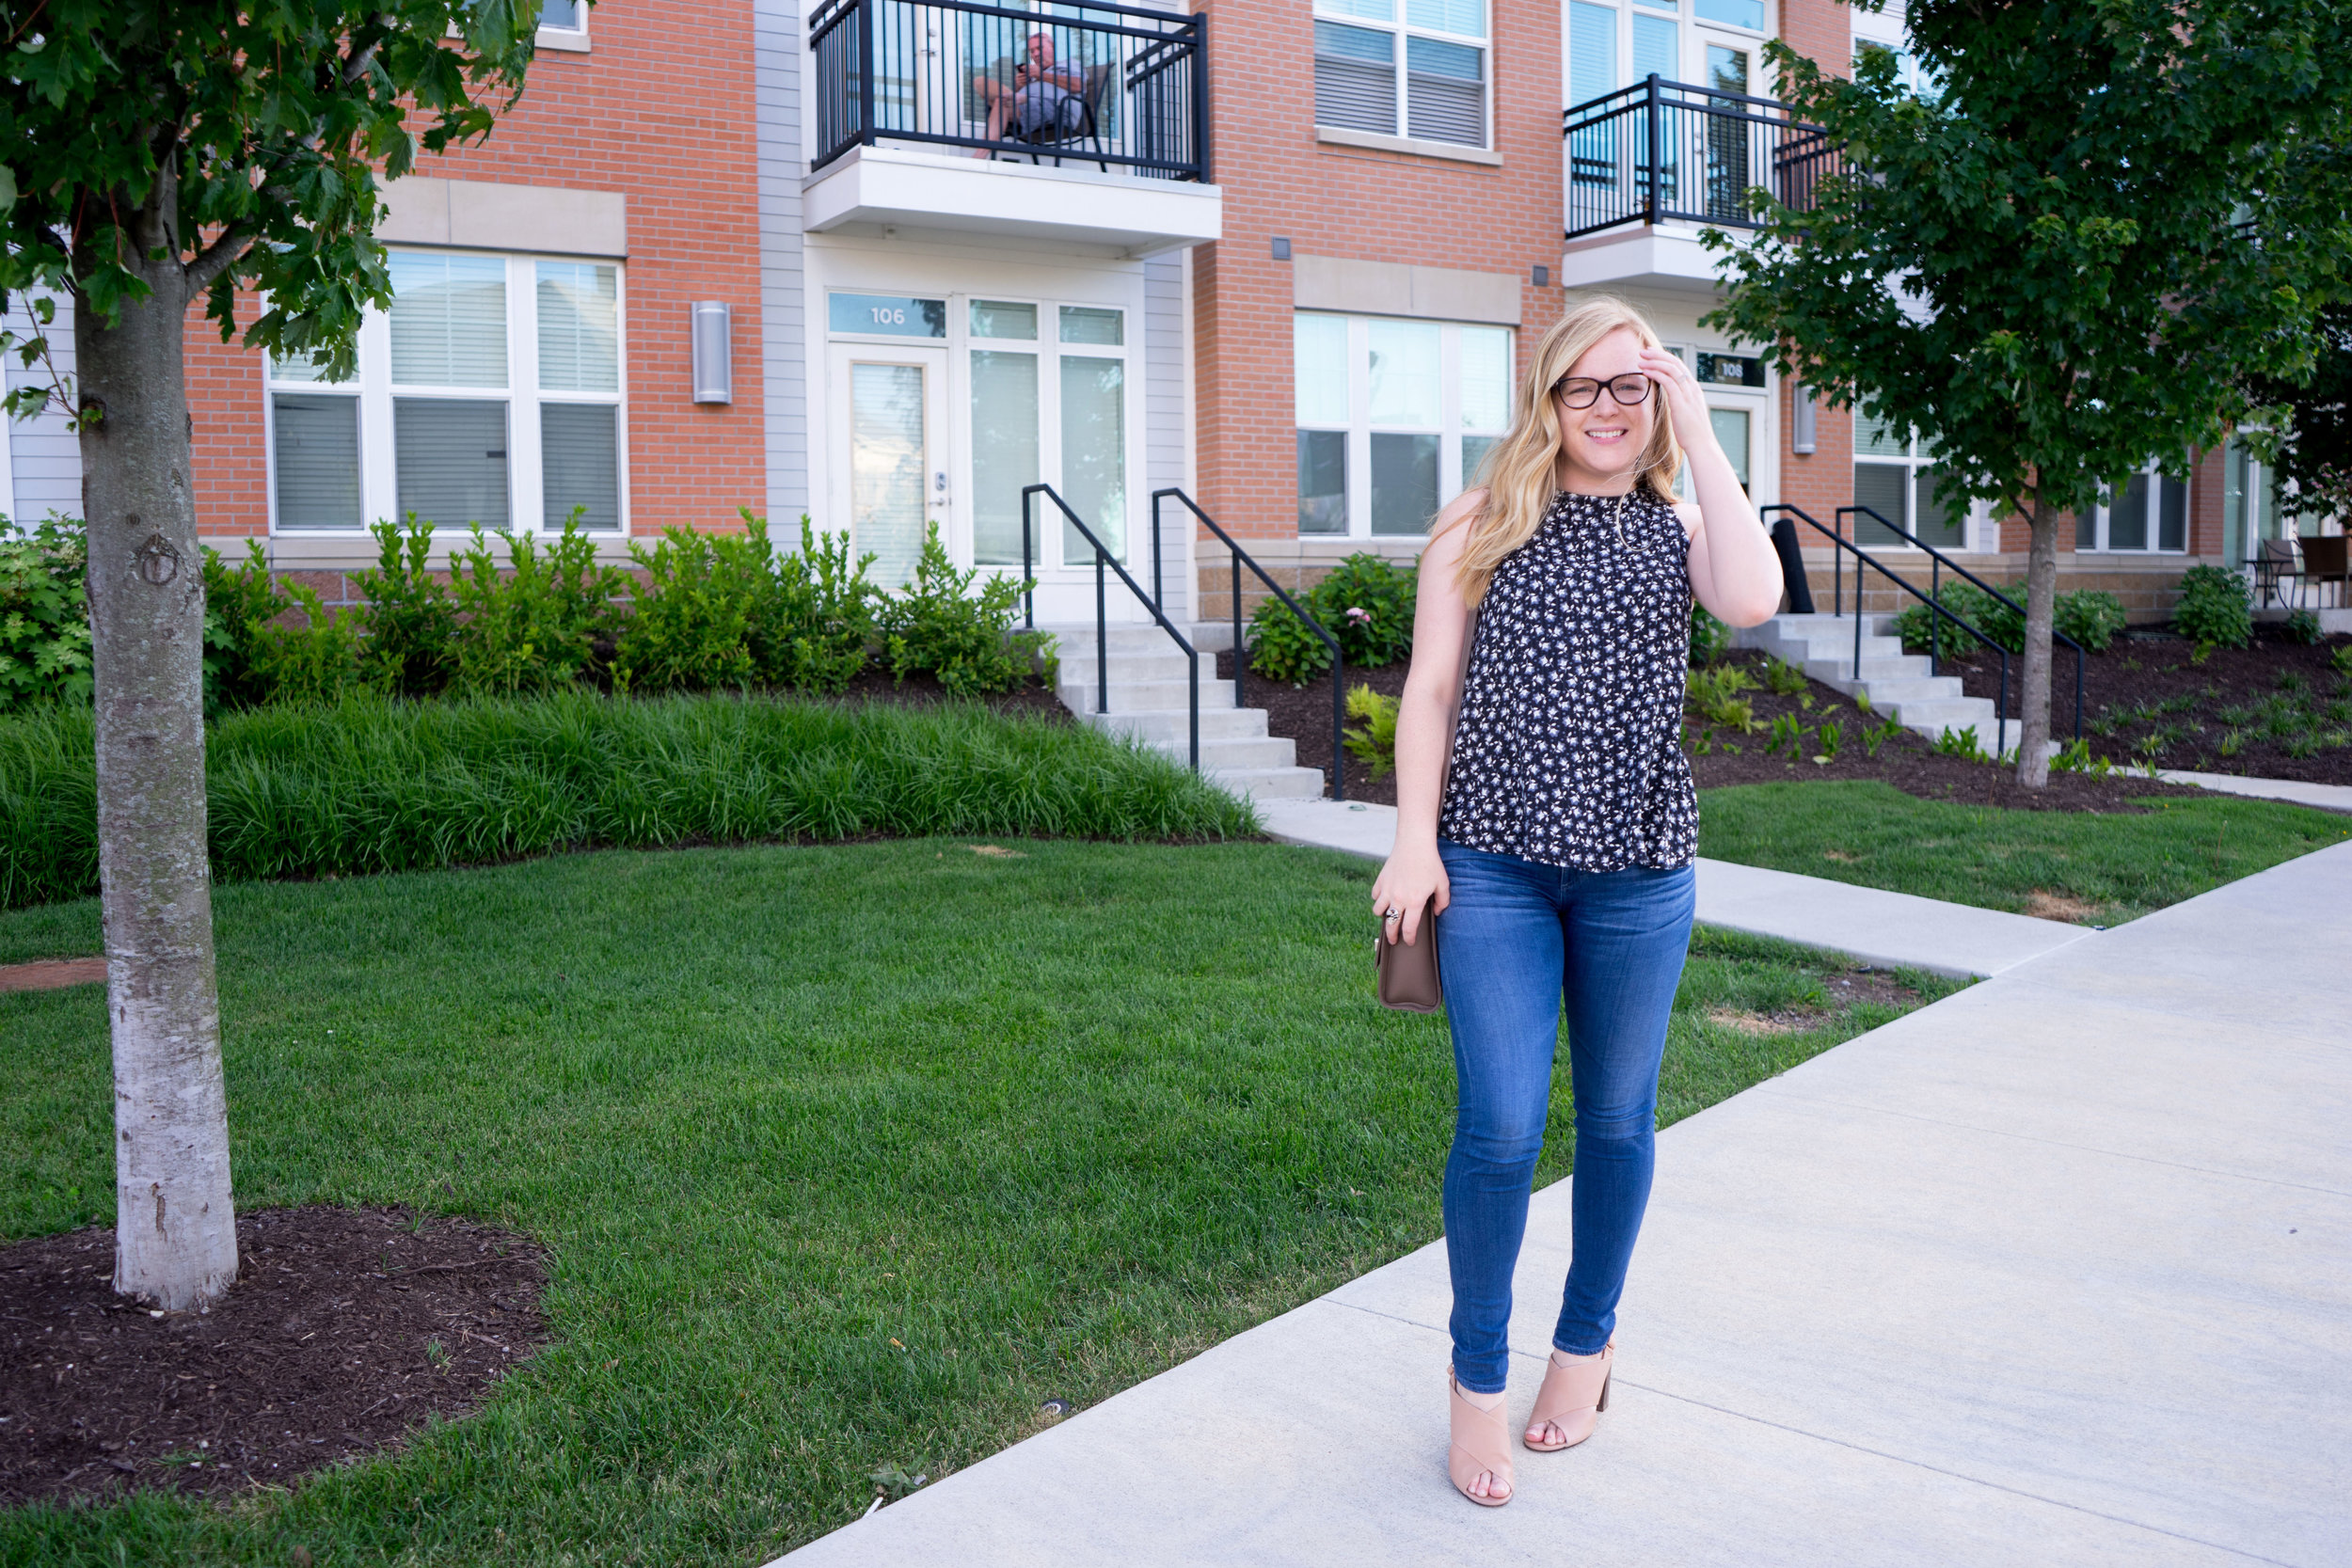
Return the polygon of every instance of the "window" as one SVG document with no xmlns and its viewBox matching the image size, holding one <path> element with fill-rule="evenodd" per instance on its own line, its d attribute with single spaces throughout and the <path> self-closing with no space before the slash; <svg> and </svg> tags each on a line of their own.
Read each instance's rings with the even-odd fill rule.
<svg viewBox="0 0 2352 1568">
<path fill-rule="evenodd" d="M 1885 525 L 1892 524 L 1928 545 L 1949 551 L 1967 548 L 1968 508 L 1963 504 L 1957 517 L 1947 515 L 1933 461 L 1933 446 L 1857 410 L 1853 427 L 1854 454 L 1853 505 L 1871 509 L 1883 523 L 1866 514 L 1854 516 L 1854 540 L 1864 546 L 1907 547 L 1906 542 Z"/>
<path fill-rule="evenodd" d="M 362 318 L 357 374 L 343 383 L 326 383 L 313 364 L 279 359 L 267 367 L 273 509 L 278 530 L 360 530 L 370 518 L 416 516 L 444 529 L 558 529 L 576 512 L 585 529 L 618 531 L 623 526 L 620 270 L 615 264 L 397 249 L 388 259 L 394 297 L 389 310 Z"/>
<path fill-rule="evenodd" d="M 1489 144 L 1486 0 L 1317 0 L 1314 24 L 1315 114 L 1317 125 L 1484 148 Z"/>
<path fill-rule="evenodd" d="M 2076 515 L 2076 550 L 2185 552 L 2186 546 L 2188 491 L 2187 481 L 2162 476 L 2152 464 L 2148 469 L 2129 477 L 2119 490 L 2111 486 L 2092 511 Z"/>
<path fill-rule="evenodd" d="M 1873 40 L 1856 40 L 1852 59 L 1856 66 L 1862 65 L 1867 57 L 1875 55 L 1892 57 L 1897 86 L 1923 100 L 1933 100 L 1941 96 L 1941 84 L 1935 73 L 1922 63 L 1915 53 L 1909 48 Z"/>
<path fill-rule="evenodd" d="M 1299 531 L 1308 535 L 1405 536 L 1422 534 L 1440 505 L 1476 479 L 1479 464 L 1509 427 L 1512 388 L 1512 333 L 1507 327 L 1302 312 L 1295 315 L 1295 371 Z"/>
</svg>

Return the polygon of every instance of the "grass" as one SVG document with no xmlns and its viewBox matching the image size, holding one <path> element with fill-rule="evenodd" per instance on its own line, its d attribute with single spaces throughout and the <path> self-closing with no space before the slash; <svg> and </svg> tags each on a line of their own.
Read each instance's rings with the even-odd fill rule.
<svg viewBox="0 0 2352 1568">
<path fill-rule="evenodd" d="M 882 1473 L 943 1475 L 1034 1431 L 1048 1398 L 1085 1406 L 1436 1237 L 1454 1081 L 1442 1020 L 1385 1012 L 1371 1000 L 1369 866 L 1338 855 L 1257 844 L 1171 847 L 996 840 L 1013 855 L 979 855 L 962 839 L 563 856 L 469 871 L 223 887 L 216 900 L 236 1181 L 241 1205 L 400 1203 L 528 1229 L 550 1246 L 552 1342 L 477 1418 L 419 1433 L 405 1450 L 221 1508 L 164 1497 L 0 1515 L 0 1561 L 284 1564 L 300 1545 L 317 1564 L 751 1564 L 855 1518 Z M 101 990 L 0 997 L 0 1236 L 22 1237 L 110 1217 L 108 1053 Z M 1672 1023 L 1660 1120 L 1674 1121 L 1896 1014 L 1888 1006 L 1839 1006 L 1823 988 L 1836 963 L 1775 942 L 1701 932 Z M 0 958 L 92 951 L 98 917 L 87 902 L 0 914 Z M 1756 1036 L 1709 1018 L 1820 1008 L 1799 1033 Z M 1539 1180 L 1569 1171 L 1574 1139 L 1564 1085 Z"/>
<path fill-rule="evenodd" d="M 2352 817 L 2286 804 L 2232 798 L 2148 798 L 2145 816 L 2015 810 L 1919 799 L 1875 780 L 1735 785 L 1702 792 L 1700 852 L 1706 856 L 1997 910 L 2051 914 L 2103 925 L 2118 924 L 2352 836 Z"/>
<path fill-rule="evenodd" d="M 405 703 L 357 697 L 328 707 L 276 705 L 228 716 L 208 728 L 209 823 L 217 881 L 384 872 L 503 861 L 559 849 L 955 833 L 1175 840 L 1232 837 L 1255 832 L 1251 810 L 1159 753 L 1086 727 L 956 703 L 931 706 L 707 696 L 628 701 L 582 692 L 524 699 Z M 88 709 L 49 708 L 0 720 L 0 908 L 94 894 L 98 886 L 92 719 Z"/>
</svg>

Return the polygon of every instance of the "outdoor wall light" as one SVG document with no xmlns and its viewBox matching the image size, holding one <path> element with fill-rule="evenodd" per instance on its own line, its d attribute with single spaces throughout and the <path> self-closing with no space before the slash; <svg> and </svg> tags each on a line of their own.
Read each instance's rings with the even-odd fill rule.
<svg viewBox="0 0 2352 1568">
<path fill-rule="evenodd" d="M 1272 259 L 1279 261 L 1287 261 L 1292 260 L 1292 240 L 1287 237 L 1273 237 L 1271 241 L 1271 251 Z"/>
<path fill-rule="evenodd" d="M 691 304 L 691 330 L 692 401 L 699 404 L 728 404 L 732 403 L 731 308 L 724 302 L 702 301 Z"/>
<path fill-rule="evenodd" d="M 1548 265 L 1536 264 L 1532 267 L 1532 282 L 1534 287 L 1540 288 L 1549 287 L 1550 282 L 1550 270 Z"/>
<path fill-rule="evenodd" d="M 1802 384 L 1792 385 L 1791 450 L 1793 453 L 1809 455 L 1817 452 L 1817 404 L 1809 388 Z"/>
</svg>

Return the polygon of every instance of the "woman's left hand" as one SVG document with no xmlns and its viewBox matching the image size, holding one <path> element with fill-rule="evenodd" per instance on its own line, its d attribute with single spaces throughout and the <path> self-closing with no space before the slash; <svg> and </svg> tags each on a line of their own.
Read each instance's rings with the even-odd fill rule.
<svg viewBox="0 0 2352 1568">
<path fill-rule="evenodd" d="M 1677 441 L 1686 451 L 1715 442 L 1704 394 L 1692 373 L 1678 356 L 1661 349 L 1644 347 L 1640 352 L 1638 365 L 1658 388 L 1661 400 L 1665 405 Z"/>
</svg>

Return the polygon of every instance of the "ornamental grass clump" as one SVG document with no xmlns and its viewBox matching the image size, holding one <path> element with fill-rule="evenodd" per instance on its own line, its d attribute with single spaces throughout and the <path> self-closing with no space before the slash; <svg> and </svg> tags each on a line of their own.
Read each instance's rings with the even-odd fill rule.
<svg viewBox="0 0 2352 1568">
<path fill-rule="evenodd" d="M 565 849 L 944 834 L 1153 840 L 1229 839 L 1257 831 L 1251 809 L 1155 752 L 1086 727 L 956 704 L 913 706 L 710 696 L 619 699 L 579 691 L 413 704 L 358 692 L 332 705 L 277 705 L 231 714 L 210 727 L 207 751 L 209 838 L 214 875 L 222 881 L 373 873 L 501 861 Z M 92 720 L 88 708 L 48 705 L 0 720 L 0 908 L 82 896 L 97 890 Z"/>
</svg>

